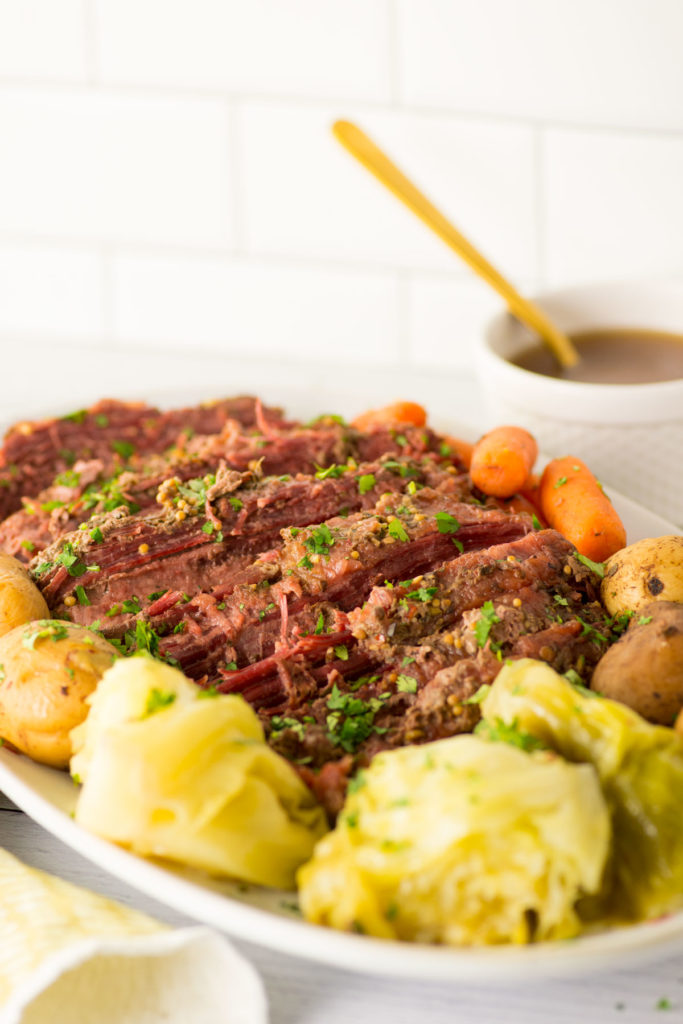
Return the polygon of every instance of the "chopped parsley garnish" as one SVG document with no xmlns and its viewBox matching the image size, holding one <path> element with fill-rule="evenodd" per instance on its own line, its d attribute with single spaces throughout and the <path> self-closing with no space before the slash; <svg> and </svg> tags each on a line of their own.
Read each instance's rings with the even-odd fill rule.
<svg viewBox="0 0 683 1024">
<path fill-rule="evenodd" d="M 374 474 L 366 474 L 358 477 L 358 485 L 359 493 L 362 495 L 368 492 L 375 486 L 376 482 Z"/>
<path fill-rule="evenodd" d="M 220 693 L 214 684 L 210 686 L 200 689 L 200 691 L 197 695 L 197 699 L 209 699 L 219 697 Z"/>
<path fill-rule="evenodd" d="M 263 621 L 267 614 L 274 609 L 276 606 L 274 602 L 271 602 L 257 614 L 260 621 Z"/>
<path fill-rule="evenodd" d="M 80 474 L 71 469 L 69 469 L 60 474 L 55 478 L 54 483 L 56 485 L 69 487 L 70 488 L 74 488 L 78 486 L 80 482 Z"/>
<path fill-rule="evenodd" d="M 347 426 L 344 418 L 337 414 L 323 413 L 312 419 L 305 426 L 313 426 L 322 422 L 327 421 L 331 423 L 336 423 L 343 426 Z"/>
<path fill-rule="evenodd" d="M 233 660 L 234 661 L 227 662 L 224 668 L 228 671 L 236 671 L 237 669 L 237 665 L 235 661 Z"/>
<path fill-rule="evenodd" d="M 334 647 L 334 652 L 336 656 L 339 660 L 346 661 L 348 660 L 349 656 L 347 647 L 344 645 L 338 645 Z"/>
<path fill-rule="evenodd" d="M 461 702 L 464 705 L 478 705 L 484 701 L 491 689 L 490 684 L 482 684 L 474 694 Z"/>
<path fill-rule="evenodd" d="M 600 643 L 607 643 L 607 638 L 590 624 L 577 615 L 576 617 L 583 627 L 580 637 L 587 637 Z"/>
<path fill-rule="evenodd" d="M 102 414 L 97 414 L 95 417 L 95 422 L 98 427 L 103 428 L 107 427 L 109 424 L 109 419 L 106 415 Z"/>
<path fill-rule="evenodd" d="M 487 740 L 497 742 L 504 742 L 526 751 L 545 749 L 544 744 L 536 737 L 519 729 L 517 719 L 514 719 L 509 725 L 500 718 L 496 718 L 493 723 L 483 719 L 475 728 L 474 732 Z"/>
<path fill-rule="evenodd" d="M 397 692 L 406 693 L 417 693 L 417 680 L 413 677 L 403 674 L 399 674 L 396 681 Z"/>
<path fill-rule="evenodd" d="M 83 423 L 88 413 L 88 409 L 82 409 L 66 415 L 61 418 L 64 421 L 68 421 L 73 422 L 79 424 Z"/>
<path fill-rule="evenodd" d="M 534 530 L 538 531 L 543 529 L 542 525 L 536 514 L 532 512 L 532 523 Z"/>
<path fill-rule="evenodd" d="M 350 795 L 357 792 L 365 786 L 367 781 L 365 771 L 361 769 L 357 773 L 349 782 L 347 788 L 347 793 Z"/>
<path fill-rule="evenodd" d="M 272 733 L 278 733 L 288 729 L 294 732 L 298 739 L 303 740 L 305 732 L 304 725 L 296 719 L 288 717 L 273 716 L 270 721 Z"/>
<path fill-rule="evenodd" d="M 122 459 L 127 460 L 135 453 L 135 446 L 131 443 L 127 441 L 118 441 L 116 440 L 111 442 L 112 450 L 119 455 Z"/>
<path fill-rule="evenodd" d="M 584 696 L 594 698 L 600 696 L 598 692 L 590 689 L 585 686 L 581 677 L 576 670 L 570 668 L 562 675 L 572 686 L 576 690 Z"/>
<path fill-rule="evenodd" d="M 179 634 L 184 633 L 187 624 L 185 621 L 181 621 L 177 623 L 173 630 L 173 634 Z"/>
<path fill-rule="evenodd" d="M 634 613 L 632 610 L 627 610 L 611 619 L 608 623 L 611 627 L 613 633 L 618 636 L 622 634 L 627 628 Z"/>
<path fill-rule="evenodd" d="M 593 571 L 600 579 L 604 579 L 605 569 L 604 563 L 593 562 L 590 558 L 577 552 L 576 555 L 576 559 Z"/>
<path fill-rule="evenodd" d="M 328 735 L 331 741 L 349 753 L 353 753 L 373 732 L 382 733 L 386 730 L 374 726 L 375 715 L 384 704 L 379 698 L 372 698 L 368 701 L 340 692 L 335 683 L 327 700 L 328 713 L 326 720 Z"/>
<path fill-rule="evenodd" d="M 139 619 L 135 624 L 135 630 L 130 630 L 125 634 L 124 643 L 126 652 L 131 653 L 134 651 L 145 651 L 153 657 L 157 657 L 159 652 L 159 637 L 155 630 L 144 621 Z"/>
<path fill-rule="evenodd" d="M 65 568 L 70 576 L 75 577 L 80 577 L 87 571 L 99 571 L 99 567 L 85 565 L 74 552 L 73 545 L 69 542 L 65 542 L 60 553 L 55 557 L 55 563 L 60 564 Z M 38 569 L 42 568 L 39 565 Z"/>
<path fill-rule="evenodd" d="M 637 625 L 644 625 L 649 624 L 652 620 L 652 616 L 640 616 L 637 621 Z"/>
<path fill-rule="evenodd" d="M 402 523 L 397 519 L 393 519 L 388 526 L 388 532 L 390 536 L 402 542 L 408 542 L 409 537 Z"/>
<path fill-rule="evenodd" d="M 324 620 L 324 616 L 322 612 L 320 612 L 316 624 L 314 631 L 314 635 L 319 635 L 323 634 L 325 626 Z"/>
<path fill-rule="evenodd" d="M 439 445 L 439 452 L 442 457 L 447 457 L 452 454 L 450 445 L 444 442 Z"/>
<path fill-rule="evenodd" d="M 133 597 L 122 602 L 122 611 L 128 614 L 135 614 L 139 613 L 141 609 L 139 600 L 135 595 Z"/>
<path fill-rule="evenodd" d="M 68 638 L 69 632 L 66 626 L 52 620 L 39 620 L 34 624 L 40 627 L 38 630 L 24 632 L 22 639 L 22 645 L 26 648 L 33 650 L 37 641 L 44 639 L 51 639 L 55 642 Z"/>
<path fill-rule="evenodd" d="M 330 467 L 324 468 L 316 465 L 315 477 L 320 480 L 324 480 L 328 478 L 338 478 L 348 471 L 349 467 L 345 465 L 340 465 L 332 464 Z"/>
<path fill-rule="evenodd" d="M 419 589 L 409 592 L 406 596 L 406 598 L 426 603 L 430 601 L 437 592 L 437 586 L 431 587 L 420 587 Z"/>
<path fill-rule="evenodd" d="M 568 599 L 558 594 L 554 594 L 553 597 L 554 602 L 562 606 L 567 607 L 569 604 Z"/>
<path fill-rule="evenodd" d="M 177 492 L 171 501 L 177 505 L 181 498 L 196 510 L 202 507 L 206 504 L 209 489 L 214 486 L 216 482 L 216 478 L 215 474 L 208 474 L 203 477 L 199 477 L 188 480 L 184 483 L 177 485 L 176 490 Z"/>
<path fill-rule="evenodd" d="M 554 484 L 554 489 L 558 489 L 559 487 L 563 486 L 568 482 L 566 476 L 560 476 Z"/>
<path fill-rule="evenodd" d="M 443 534 L 451 534 L 456 532 L 459 530 L 460 526 L 459 522 L 450 514 L 442 511 L 436 514 L 436 519 L 438 531 Z"/>
<path fill-rule="evenodd" d="M 311 535 L 304 541 L 304 545 L 311 553 L 327 556 L 329 556 L 329 549 L 334 545 L 335 540 L 330 529 L 325 523 L 312 530 Z"/>
<path fill-rule="evenodd" d="M 60 501 L 56 500 L 51 500 L 41 503 L 41 510 L 48 513 L 60 508 L 64 507 L 65 502 Z"/>
<path fill-rule="evenodd" d="M 166 594 L 168 590 L 157 591 L 153 592 L 148 595 L 148 599 L 150 602 L 154 602 Z"/>
<path fill-rule="evenodd" d="M 90 531 L 89 535 L 91 540 L 95 543 L 99 543 L 103 542 L 104 538 L 102 532 L 99 527 L 95 527 Z"/>
<path fill-rule="evenodd" d="M 82 585 L 77 585 L 74 592 L 79 604 L 83 606 L 90 606 L 91 602 L 87 595 L 85 590 Z"/>
<path fill-rule="evenodd" d="M 418 475 L 418 470 L 412 466 L 407 465 L 394 460 L 388 460 L 383 463 L 384 468 L 388 469 L 404 478 L 408 476 L 414 476 Z"/>
<path fill-rule="evenodd" d="M 170 691 L 163 691 L 155 687 L 148 692 L 144 716 L 145 718 L 173 704 L 176 699 L 176 694 Z"/>
<path fill-rule="evenodd" d="M 481 609 L 479 617 L 474 627 L 474 631 L 478 646 L 482 648 L 486 646 L 493 625 L 501 621 L 495 612 L 493 602 L 489 600 L 484 603 Z"/>
<path fill-rule="evenodd" d="M 232 496 L 228 499 L 231 506 L 234 511 L 240 511 L 243 507 L 243 502 L 238 498 Z"/>
<path fill-rule="evenodd" d="M 22 548 L 30 553 L 35 550 L 35 544 L 29 540 L 24 540 L 20 543 Z"/>
</svg>

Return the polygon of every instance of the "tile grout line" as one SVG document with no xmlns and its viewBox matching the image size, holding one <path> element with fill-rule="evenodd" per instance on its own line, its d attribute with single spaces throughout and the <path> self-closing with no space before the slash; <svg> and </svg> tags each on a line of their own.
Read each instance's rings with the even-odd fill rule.
<svg viewBox="0 0 683 1024">
<path fill-rule="evenodd" d="M 402 265 L 371 261 L 361 258 L 357 260 L 282 252 L 268 252 L 245 249 L 237 253 L 232 245 L 216 247 L 200 245 L 146 242 L 137 240 L 71 238 L 49 235 L 36 235 L 24 232 L 11 232 L 0 230 L 0 246 L 31 246 L 41 250 L 62 248 L 89 253 L 96 252 L 103 246 L 116 255 L 147 257 L 151 259 L 210 259 L 221 260 L 227 263 L 239 261 L 254 265 L 263 264 L 269 266 L 292 266 L 302 270 L 317 269 L 343 273 L 383 275 L 401 272 L 438 277 L 447 280 L 464 280 L 470 276 L 467 270 L 448 270 L 443 268 Z"/>
<path fill-rule="evenodd" d="M 0 92 L 25 91 L 53 93 L 96 94 L 119 96 L 126 95 L 140 99 L 195 100 L 231 100 L 245 104 L 262 103 L 280 106 L 295 106 L 312 109 L 345 104 L 377 113 L 398 114 L 458 120 L 486 125 L 514 126 L 529 129 L 544 129 L 593 134 L 626 135 L 648 138 L 672 138 L 683 139 L 683 124 L 679 127 L 635 125 L 600 122 L 586 122 L 560 118 L 556 120 L 525 114 L 515 115 L 447 106 L 438 106 L 414 101 L 365 99 L 355 96 L 332 95 L 319 97 L 286 93 L 257 93 L 229 88 L 211 88 L 143 83 L 103 82 L 95 69 L 96 80 L 84 82 L 78 79 L 41 78 L 0 76 Z"/>
</svg>

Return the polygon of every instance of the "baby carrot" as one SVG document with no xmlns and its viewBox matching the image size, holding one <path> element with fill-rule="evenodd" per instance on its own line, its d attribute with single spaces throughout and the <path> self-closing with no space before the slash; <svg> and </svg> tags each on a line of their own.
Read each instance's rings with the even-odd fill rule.
<svg viewBox="0 0 683 1024">
<path fill-rule="evenodd" d="M 395 403 L 376 410 L 369 410 L 356 417 L 352 422 L 353 426 L 362 431 L 368 430 L 378 426 L 397 426 L 403 424 L 409 424 L 419 427 L 426 425 L 427 417 L 425 409 L 417 403 L 405 401 Z"/>
<path fill-rule="evenodd" d="M 595 477 L 582 461 L 572 456 L 568 456 L 550 461 L 542 474 L 540 489 L 540 500 L 543 514 L 549 525 L 565 536 L 581 554 L 597 562 L 602 562 L 626 545 L 626 531 L 618 515 Z"/>
<path fill-rule="evenodd" d="M 470 474 L 473 484 L 486 494 L 496 497 L 508 498 L 522 488 L 530 475 L 538 453 L 536 441 L 529 432 L 522 428 L 511 426 L 501 426 L 484 435 L 474 446 L 470 469 Z"/>
</svg>

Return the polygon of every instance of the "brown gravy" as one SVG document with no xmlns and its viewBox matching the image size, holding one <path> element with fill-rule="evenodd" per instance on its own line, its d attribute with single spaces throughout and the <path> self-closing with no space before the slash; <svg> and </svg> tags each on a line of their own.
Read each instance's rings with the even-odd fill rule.
<svg viewBox="0 0 683 1024">
<path fill-rule="evenodd" d="M 604 384 L 633 384 L 658 382 L 683 378 L 683 335 L 643 329 L 612 328 L 586 331 L 572 335 L 572 339 L 578 350 L 581 361 L 575 366 L 566 370 L 560 367 L 552 353 L 543 345 L 534 345 L 526 349 L 512 361 L 515 365 L 535 373 L 567 380 Z"/>
</svg>

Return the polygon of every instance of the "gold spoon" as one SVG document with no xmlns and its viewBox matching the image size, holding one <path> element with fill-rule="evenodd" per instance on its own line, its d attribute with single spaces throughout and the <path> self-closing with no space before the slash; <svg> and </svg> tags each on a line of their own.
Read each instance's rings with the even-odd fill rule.
<svg viewBox="0 0 683 1024">
<path fill-rule="evenodd" d="M 350 122 L 341 120 L 334 123 L 332 130 L 336 138 L 346 149 L 467 263 L 470 267 L 502 296 L 511 312 L 536 332 L 552 351 L 563 369 L 578 363 L 579 355 L 571 340 L 554 325 L 540 308 L 519 294 L 512 284 L 497 271 L 485 258 L 396 166 L 359 127 Z"/>
</svg>

